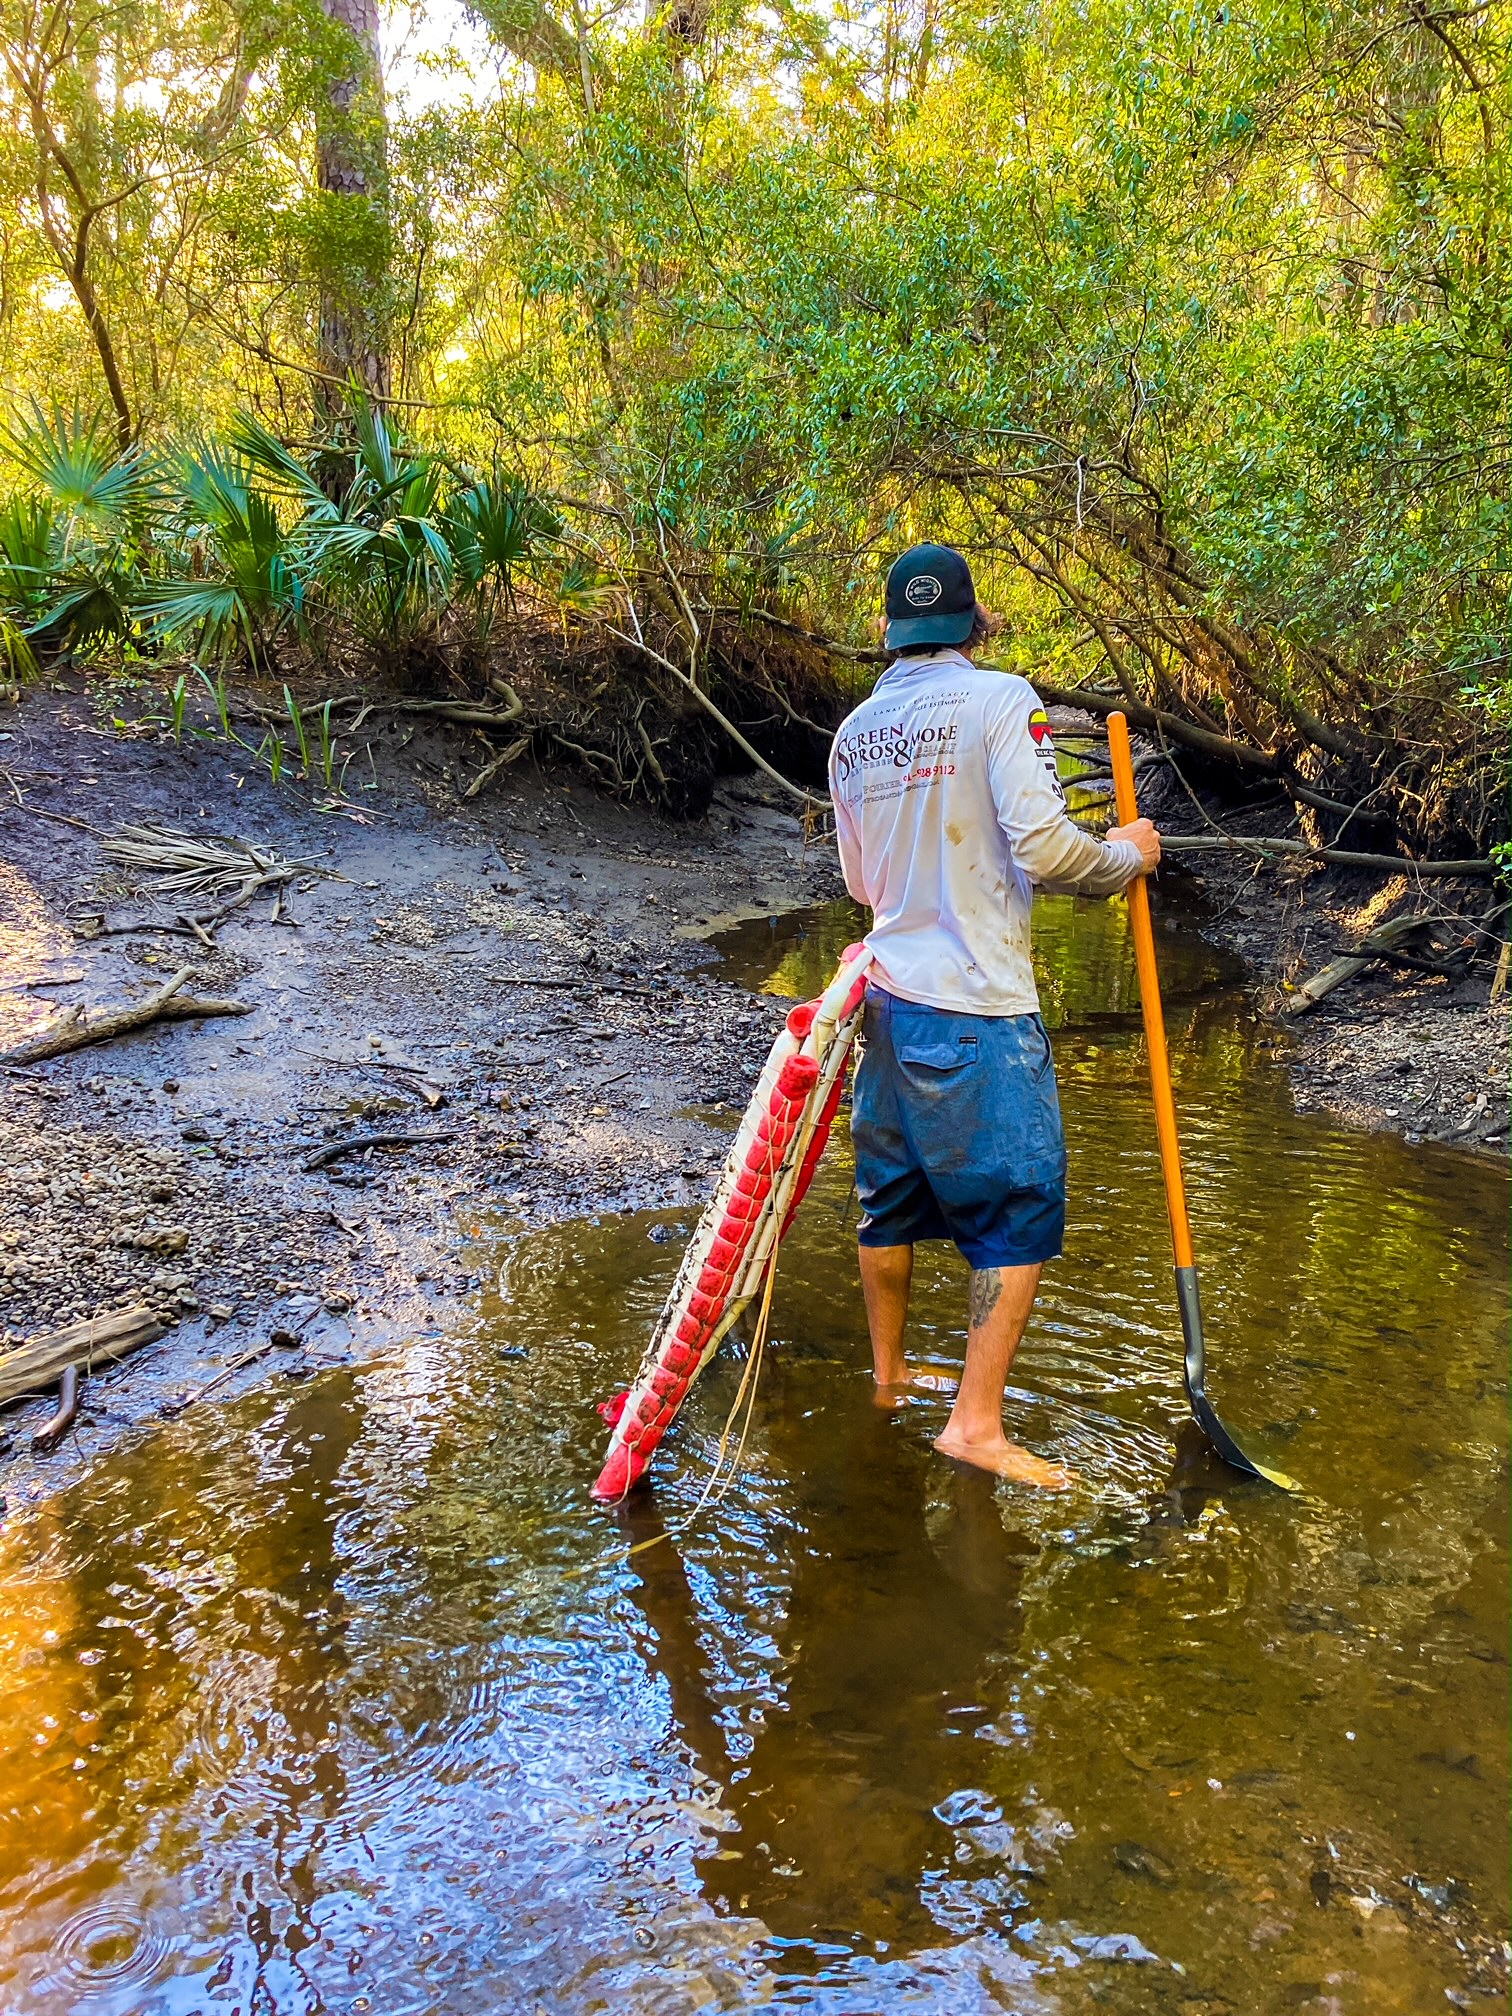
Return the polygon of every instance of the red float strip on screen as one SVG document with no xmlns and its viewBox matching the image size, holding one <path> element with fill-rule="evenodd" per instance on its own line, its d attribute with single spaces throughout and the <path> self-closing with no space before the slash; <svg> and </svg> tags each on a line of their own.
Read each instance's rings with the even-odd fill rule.
<svg viewBox="0 0 1512 2016">
<path fill-rule="evenodd" d="M 821 1059 L 802 1047 L 811 1036 L 820 1000 L 795 1006 L 773 1046 L 712 1201 L 692 1241 L 633 1388 L 601 1404 L 599 1411 L 615 1433 L 592 1495 L 603 1501 L 619 1500 L 644 1479 L 651 1457 L 708 1355 L 746 1275 L 754 1242 L 775 1185 L 781 1181 L 823 1069 Z M 842 1092 L 843 1067 L 827 1088 L 784 1212 L 779 1236 L 784 1236 L 817 1169 Z M 835 1027 L 843 1027 L 845 1048 L 866 986 L 863 970 L 845 996 Z M 842 971 L 863 949 L 852 946 L 842 962 Z"/>
</svg>

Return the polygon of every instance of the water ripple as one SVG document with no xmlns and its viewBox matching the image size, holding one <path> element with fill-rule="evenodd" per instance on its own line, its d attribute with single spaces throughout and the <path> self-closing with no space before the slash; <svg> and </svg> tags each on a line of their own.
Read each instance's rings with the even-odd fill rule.
<svg viewBox="0 0 1512 2016">
<path fill-rule="evenodd" d="M 82 1910 L 65 1923 L 53 1940 L 51 1980 L 75 1998 L 75 2008 L 100 1999 L 117 2000 L 125 1989 L 143 1989 L 162 1976 L 179 1943 L 178 1926 L 162 1908 L 142 1909 L 127 1900 L 117 1898 Z"/>
</svg>

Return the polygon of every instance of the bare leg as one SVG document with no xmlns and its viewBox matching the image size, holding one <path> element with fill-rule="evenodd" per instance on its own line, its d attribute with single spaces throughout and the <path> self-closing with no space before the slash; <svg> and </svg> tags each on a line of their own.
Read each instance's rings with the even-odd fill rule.
<svg viewBox="0 0 1512 2016">
<path fill-rule="evenodd" d="M 1002 1402 L 1008 1374 L 1035 1299 L 1042 1267 L 1036 1265 L 972 1270 L 970 1278 L 970 1324 L 965 1369 L 951 1416 L 935 1447 L 946 1455 L 1018 1481 L 1053 1489 L 1067 1489 L 1074 1478 L 1064 1467 L 1046 1462 L 1006 1439 L 1002 1426 Z"/>
<path fill-rule="evenodd" d="M 889 1247 L 860 1246 L 857 1251 L 872 1348 L 878 1404 L 888 1406 L 899 1404 L 907 1388 L 948 1389 L 948 1383 L 930 1374 L 914 1374 L 906 1360 L 903 1349 L 913 1265 L 912 1245 Z"/>
<path fill-rule="evenodd" d="M 880 1386 L 896 1386 L 906 1381 L 908 1374 L 903 1345 L 908 1309 L 913 1263 L 913 1246 L 873 1247 L 858 1247 L 861 1281 L 871 1340 L 875 1382 Z"/>
</svg>

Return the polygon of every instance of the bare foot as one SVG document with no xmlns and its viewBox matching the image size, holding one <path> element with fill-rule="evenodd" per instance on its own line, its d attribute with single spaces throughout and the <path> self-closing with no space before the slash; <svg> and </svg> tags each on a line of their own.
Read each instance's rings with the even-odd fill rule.
<svg viewBox="0 0 1512 2016">
<path fill-rule="evenodd" d="M 893 1381 L 875 1380 L 874 1385 L 874 1404 L 880 1408 L 897 1408 L 908 1404 L 913 1397 L 923 1394 L 953 1395 L 956 1389 L 957 1381 L 945 1374 L 931 1372 L 917 1372 L 905 1365 L 900 1378 Z"/>
<path fill-rule="evenodd" d="M 1037 1457 L 1000 1435 L 994 1440 L 972 1441 L 948 1427 L 933 1444 L 940 1453 L 1015 1481 L 1050 1490 L 1068 1490 L 1076 1481 L 1075 1473 L 1063 1466 Z"/>
</svg>

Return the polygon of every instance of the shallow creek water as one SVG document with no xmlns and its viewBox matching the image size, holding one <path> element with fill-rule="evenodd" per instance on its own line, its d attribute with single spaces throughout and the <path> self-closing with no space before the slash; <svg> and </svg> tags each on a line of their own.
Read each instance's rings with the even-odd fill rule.
<svg viewBox="0 0 1512 2016">
<path fill-rule="evenodd" d="M 1295 1117 L 1263 1027 L 1248 1019 L 1217 954 L 1165 929 L 1173 1044 L 1220 1409 L 1307 1486 L 1294 1500 L 1211 1469 L 1186 1445 L 1166 1235 L 1123 908 L 1052 900 L 1036 932 L 1073 1161 L 1071 1229 L 1013 1374 L 1011 1428 L 1080 1473 L 1064 1498 L 1012 1490 L 933 1455 L 941 1402 L 885 1413 L 872 1405 L 843 1138 L 785 1251 L 752 1439 L 736 1483 L 686 1530 L 740 1376 L 738 1349 L 711 1367 L 660 1461 L 655 1495 L 618 1515 L 589 1508 L 604 1433 L 592 1405 L 632 1372 L 689 1226 L 671 1215 L 579 1222 L 525 1238 L 482 1224 L 471 1263 L 495 1281 L 468 1328 L 165 1425 L 0 1532 L 0 2006 L 10 2016 L 608 2011 L 1080 2012 L 1404 2012 L 1498 2005 L 1507 1910 L 1506 1179 L 1481 1161 Z M 732 970 L 777 992 L 811 992 L 854 927 L 839 907 L 729 934 Z M 948 1370 L 963 1348 L 964 1267 L 931 1248 L 916 1283 L 915 1358 Z"/>
</svg>

